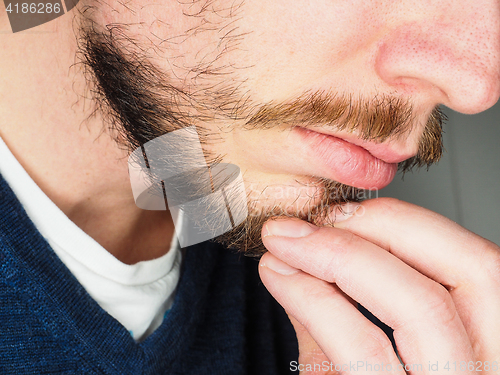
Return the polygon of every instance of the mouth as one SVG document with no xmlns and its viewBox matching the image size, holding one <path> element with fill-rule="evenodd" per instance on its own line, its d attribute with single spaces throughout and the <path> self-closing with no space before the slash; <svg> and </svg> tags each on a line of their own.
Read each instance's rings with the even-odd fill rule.
<svg viewBox="0 0 500 375">
<path fill-rule="evenodd" d="M 298 136 L 309 161 L 314 165 L 313 169 L 319 171 L 321 176 L 351 186 L 361 189 L 376 190 L 381 189 L 389 184 L 396 175 L 398 162 L 400 158 L 405 157 L 394 152 L 386 146 L 370 143 L 367 148 L 360 146 L 361 143 L 366 144 L 368 143 L 358 139 L 352 141 L 359 144 L 352 143 L 346 139 L 300 127 L 295 127 L 292 131 Z"/>
</svg>

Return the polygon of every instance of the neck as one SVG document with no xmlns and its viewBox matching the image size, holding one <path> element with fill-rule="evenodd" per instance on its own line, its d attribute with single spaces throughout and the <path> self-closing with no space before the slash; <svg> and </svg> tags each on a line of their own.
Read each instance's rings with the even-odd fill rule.
<svg viewBox="0 0 500 375">
<path fill-rule="evenodd" d="M 168 211 L 144 211 L 135 206 L 128 176 L 127 152 L 118 146 L 105 127 L 105 122 L 98 112 L 92 113 L 95 107 L 90 98 L 81 64 L 76 64 L 77 41 L 74 34 L 71 13 L 26 32 L 14 34 L 8 32 L 7 14 L 3 12 L 0 16 L 0 76 L 2 80 L 0 87 L 0 135 L 29 174 L 54 203 L 77 225 L 123 263 L 130 264 L 159 257 L 168 252 L 174 228 Z"/>
</svg>

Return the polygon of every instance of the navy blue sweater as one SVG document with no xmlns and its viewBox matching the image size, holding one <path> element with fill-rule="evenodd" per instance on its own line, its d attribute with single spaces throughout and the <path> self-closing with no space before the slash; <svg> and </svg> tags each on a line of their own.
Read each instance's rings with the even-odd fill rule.
<svg viewBox="0 0 500 375">
<path fill-rule="evenodd" d="M 231 252 L 213 243 L 205 243 L 188 248 L 183 263 L 181 277 L 173 306 L 158 329 L 142 343 L 136 343 L 125 328 L 95 302 L 60 260 L 34 226 L 6 182 L 0 178 L 0 374 L 145 374 L 259 374 L 285 374 L 290 372 L 290 362 L 297 360 L 298 352 L 295 334 L 285 313 L 264 288 L 258 277 L 256 261 Z"/>
</svg>

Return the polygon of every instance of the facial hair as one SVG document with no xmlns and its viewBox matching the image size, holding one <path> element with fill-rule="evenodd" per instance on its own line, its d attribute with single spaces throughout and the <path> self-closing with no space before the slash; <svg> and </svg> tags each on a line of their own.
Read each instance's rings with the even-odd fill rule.
<svg viewBox="0 0 500 375">
<path fill-rule="evenodd" d="M 205 124 L 219 120 L 231 123 L 249 131 L 260 129 L 291 129 L 297 125 L 308 128 L 325 127 L 356 133 L 362 139 L 379 142 L 407 135 L 415 123 L 414 110 L 410 101 L 398 97 L 382 95 L 369 99 L 355 98 L 351 95 L 326 92 L 307 92 L 293 100 L 280 103 L 257 103 L 238 94 L 238 88 L 222 81 L 218 85 L 217 92 L 205 90 L 195 96 L 174 86 L 167 74 L 152 64 L 146 53 L 140 53 L 141 47 L 122 30 L 117 28 L 102 30 L 88 17 L 79 27 L 79 58 L 85 69 L 87 81 L 95 104 L 95 110 L 106 119 L 107 129 L 115 138 L 117 143 L 131 152 L 149 141 L 167 133 L 190 126 L 195 125 L 202 145 L 212 145 L 221 139 Z M 262 210 L 257 208 L 258 201 L 248 199 L 249 216 L 244 222 L 215 240 L 230 248 L 242 251 L 245 255 L 260 256 L 266 251 L 261 240 L 262 225 L 270 218 L 277 216 L 290 216 L 325 225 L 334 225 L 330 215 L 332 208 L 350 201 L 361 201 L 365 195 L 362 190 L 323 178 L 316 178 L 314 182 L 315 192 L 304 210 L 290 210 L 286 203 L 278 201 Z M 429 166 L 439 160 L 442 154 L 442 125 L 444 116 L 436 106 L 429 117 L 420 141 L 417 156 L 398 164 L 403 173 L 414 167 Z M 206 151 L 207 165 L 213 165 L 222 161 L 222 156 Z"/>
</svg>

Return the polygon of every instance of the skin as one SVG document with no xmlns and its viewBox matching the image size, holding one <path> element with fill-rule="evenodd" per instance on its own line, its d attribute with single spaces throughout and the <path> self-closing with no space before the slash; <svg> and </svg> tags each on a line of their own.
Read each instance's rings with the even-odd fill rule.
<svg viewBox="0 0 500 375">
<path fill-rule="evenodd" d="M 355 308 L 353 301 L 358 301 L 381 320 L 394 329 L 394 336 L 400 357 L 405 364 L 422 365 L 422 369 L 408 373 L 477 373 L 471 370 L 487 371 L 486 362 L 490 365 L 500 360 L 500 345 L 498 341 L 500 305 L 500 274 L 498 270 L 500 247 L 480 237 L 442 216 L 423 208 L 393 199 L 377 199 L 364 202 L 352 216 L 346 215 L 346 220 L 336 223 L 335 228 L 322 228 L 295 219 L 289 220 L 281 219 L 268 222 L 263 230 L 264 242 L 270 252 L 261 257 L 260 277 L 271 293 L 289 313 L 298 335 L 300 352 L 299 364 L 320 364 L 324 361 L 342 365 L 352 362 L 384 363 L 400 373 L 399 362 L 386 335 Z M 343 373 L 374 373 L 364 368 L 354 370 L 347 368 Z M 458 368 L 461 361 L 473 363 L 471 368 Z M 429 364 L 439 363 L 439 371 L 429 369 Z M 451 370 L 445 371 L 446 362 Z"/>
<path fill-rule="evenodd" d="M 135 206 L 130 185 L 127 166 L 127 152 L 119 147 L 109 134 L 103 131 L 103 118 L 99 115 L 91 117 L 93 105 L 88 99 L 83 98 L 85 83 L 81 70 L 71 67 L 75 62 L 77 48 L 73 31 L 73 17 L 64 16 L 24 33 L 13 34 L 7 33 L 0 34 L 1 66 L 2 81 L 0 85 L 0 136 L 33 179 L 55 204 L 76 224 L 118 259 L 125 263 L 130 264 L 159 257 L 168 251 L 174 228 L 170 215 L 164 212 L 144 211 Z M 6 13 L 0 4 L 0 30 L 10 30 Z"/>
<path fill-rule="evenodd" d="M 100 25 L 118 23 L 130 25 L 127 31 L 143 50 L 152 51 L 148 60 L 170 77 L 172 85 L 189 93 L 199 89 L 202 94 L 213 84 L 232 84 L 258 104 L 293 100 L 306 92 L 323 91 L 371 98 L 379 94 L 410 99 L 416 115 L 412 129 L 405 137 L 387 139 L 382 145 L 360 140 L 355 131 L 349 134 L 327 129 L 367 148 L 391 147 L 393 164 L 415 155 L 426 120 L 435 105 L 442 104 L 462 113 L 475 114 L 492 106 L 500 95 L 500 4 L 494 0 L 412 1 L 276 1 L 253 0 L 233 9 L 229 1 L 214 1 L 202 18 L 184 15 L 200 13 L 202 2 L 186 3 L 171 0 L 159 6 L 143 1 L 105 3 L 94 16 Z M 321 228 L 305 238 L 288 238 L 276 233 L 278 227 L 300 226 L 298 219 L 273 221 L 265 227 L 263 242 L 270 252 L 261 259 L 260 274 L 265 285 L 291 316 L 297 330 L 303 364 L 323 358 L 342 363 L 361 358 L 383 359 L 387 364 L 398 361 L 381 332 L 358 314 L 351 301 L 358 301 L 395 329 L 397 344 L 404 362 L 425 364 L 429 361 L 500 361 L 500 349 L 494 339 L 499 336 L 498 276 L 498 248 L 444 218 L 417 207 L 393 200 L 377 200 L 364 203 L 365 215 L 356 215 L 333 228 Z M 129 184 L 126 160 L 127 154 L 103 128 L 104 119 L 98 114 L 91 116 L 93 107 L 81 66 L 73 65 L 77 51 L 72 18 L 66 15 L 23 34 L 0 34 L 0 135 L 30 175 L 67 216 L 117 258 L 128 264 L 161 256 L 167 251 L 174 226 L 166 213 L 142 211 L 135 206 Z M 202 124 L 220 136 L 222 141 L 205 146 L 241 168 L 251 191 L 275 201 L 277 191 L 266 186 L 295 187 L 310 180 L 313 164 L 301 150 L 290 149 L 283 129 L 244 130 L 236 124 L 221 120 Z M 220 29 L 237 26 L 242 38 L 237 45 L 221 44 Z M 285 275 L 271 271 L 287 264 L 300 271 Z M 9 30 L 6 13 L 0 8 L 0 29 Z M 280 198 L 283 205 L 298 201 L 297 194 Z M 195 67 L 210 68 L 211 74 L 198 74 Z M 314 171 L 321 177 L 336 178 L 325 171 Z M 201 30 L 204 18 L 214 29 Z M 228 23 L 233 10 L 238 16 Z"/>
</svg>

